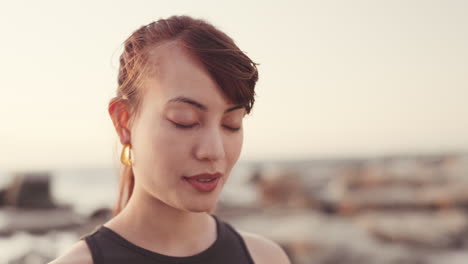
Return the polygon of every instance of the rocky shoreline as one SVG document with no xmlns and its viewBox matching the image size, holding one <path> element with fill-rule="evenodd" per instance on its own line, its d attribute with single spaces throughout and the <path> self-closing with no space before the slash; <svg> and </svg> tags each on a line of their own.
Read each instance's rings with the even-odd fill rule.
<svg viewBox="0 0 468 264">
<path fill-rule="evenodd" d="M 260 234 L 276 241 L 285 249 L 294 264 L 358 264 L 459 264 L 468 262 L 468 155 L 451 155 L 400 157 L 355 160 L 254 163 L 242 187 L 253 189 L 255 195 L 253 200 L 236 198 L 222 199 L 216 211 L 217 215 L 239 229 Z M 97 208 L 89 215 L 78 214 L 71 206 L 56 204 L 50 191 L 50 177 L 43 173 L 38 175 L 24 174 L 16 176 L 12 184 L 0 192 L 0 241 L 18 241 L 22 239 L 39 240 L 49 245 L 48 249 L 41 249 L 38 242 L 27 251 L 18 254 L 2 263 L 27 264 L 44 263 L 52 259 L 65 247 L 110 218 L 109 208 Z"/>
</svg>

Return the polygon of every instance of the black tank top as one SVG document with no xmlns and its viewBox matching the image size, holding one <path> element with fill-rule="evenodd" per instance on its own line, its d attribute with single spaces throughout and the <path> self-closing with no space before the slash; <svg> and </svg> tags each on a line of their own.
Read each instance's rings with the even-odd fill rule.
<svg viewBox="0 0 468 264">
<path fill-rule="evenodd" d="M 254 264 L 243 239 L 238 232 L 233 229 L 230 225 L 213 216 L 216 221 L 217 233 L 217 237 L 214 243 L 207 249 L 195 255 L 186 257 L 176 257 L 160 254 L 140 247 L 130 242 L 112 230 L 104 226 L 99 227 L 96 231 L 83 237 L 90 250 L 94 264 L 190 264 Z"/>
</svg>

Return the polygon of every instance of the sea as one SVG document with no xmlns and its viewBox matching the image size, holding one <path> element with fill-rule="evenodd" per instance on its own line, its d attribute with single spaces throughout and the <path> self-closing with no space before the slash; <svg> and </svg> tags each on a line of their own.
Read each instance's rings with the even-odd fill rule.
<svg viewBox="0 0 468 264">
<path fill-rule="evenodd" d="M 269 234 L 271 230 L 280 230 L 271 234 L 288 234 L 295 230 L 298 237 L 307 237 L 308 244 L 295 244 L 299 249 L 294 253 L 307 255 L 309 246 L 311 252 L 320 257 L 325 257 L 320 261 L 293 262 L 302 263 L 392 264 L 396 263 L 407 264 L 455 264 L 468 263 L 468 212 L 464 206 L 431 212 L 420 210 L 388 213 L 384 210 L 376 210 L 352 217 L 344 215 L 332 215 L 317 211 L 300 212 L 297 216 L 282 213 L 281 217 L 273 211 L 271 215 L 267 215 L 268 211 L 263 211 L 257 216 L 250 215 L 235 223 L 247 231 L 247 227 L 256 227 L 255 232 Z M 378 172 L 383 171 L 403 181 L 399 184 L 412 183 L 404 178 L 419 180 L 423 176 L 437 184 L 447 182 L 447 186 L 468 188 L 468 153 L 461 155 L 405 156 L 394 158 L 315 160 L 240 162 L 234 167 L 220 198 L 220 202 L 240 207 L 253 204 L 259 201 L 259 193 L 251 182 L 252 177 L 260 171 L 262 176 L 274 177 L 290 169 L 304 176 L 301 183 L 313 194 L 329 194 L 332 201 L 339 185 L 329 184 L 331 180 L 347 170 L 353 171 L 363 165 Z M 77 213 L 87 218 L 97 210 L 104 208 L 113 208 L 118 194 L 119 175 L 118 168 L 84 168 L 51 170 L 51 195 L 57 205 L 69 205 Z M 0 264 L 34 264 L 45 263 L 62 254 L 78 241 L 78 236 L 75 232 L 64 230 L 52 230 L 44 234 L 32 234 L 20 231 L 7 236 L 0 236 Z M 446 247 L 433 248 L 432 240 L 426 241 L 426 226 L 430 226 L 431 231 L 427 234 L 442 234 L 439 242 L 449 241 Z M 0 171 L 0 190 L 12 182 L 15 173 Z M 375 236 L 375 230 L 399 235 L 392 244 Z M 0 228 L 7 221 L 8 211 L 0 207 Z M 406 185 L 391 194 L 399 197 L 407 193 Z M 405 222 L 397 219 L 409 214 L 416 222 Z M 377 199 L 389 198 L 387 192 L 381 191 Z M 433 176 L 443 177 L 439 180 L 434 180 Z M 460 223 L 456 227 L 453 223 Z"/>
<path fill-rule="evenodd" d="M 51 194 L 54 202 L 58 205 L 69 205 L 79 214 L 87 217 L 97 210 L 103 208 L 113 208 L 117 198 L 119 181 L 118 168 L 79 168 L 77 169 L 68 169 L 52 170 L 48 172 L 51 177 Z M 63 254 L 70 246 L 78 240 L 77 235 L 71 232 L 63 231 L 52 231 L 42 235 L 25 233 L 20 231 L 8 236 L 0 236 L 0 264 L 39 264 L 49 257 Z M 229 180 L 222 193 L 219 201 L 227 201 L 231 203 L 239 203 L 246 204 L 256 199 L 256 193 L 248 183 L 249 177 L 252 171 L 252 165 L 239 163 L 233 168 Z M 2 171 L 0 175 L 0 189 L 7 187 L 14 179 L 15 173 Z M 6 211 L 0 207 L 0 226 L 6 222 Z"/>
</svg>

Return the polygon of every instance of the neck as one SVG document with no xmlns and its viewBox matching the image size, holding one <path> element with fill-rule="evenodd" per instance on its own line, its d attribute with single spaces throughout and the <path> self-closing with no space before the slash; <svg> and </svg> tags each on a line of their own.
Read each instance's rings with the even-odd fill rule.
<svg viewBox="0 0 468 264">
<path fill-rule="evenodd" d="M 196 254 L 209 247 L 216 239 L 216 226 L 213 218 L 208 213 L 196 213 L 183 211 L 168 205 L 135 186 L 134 192 L 125 208 L 115 217 L 105 224 L 131 242 L 139 246 L 162 254 L 174 256 L 188 256 Z"/>
</svg>

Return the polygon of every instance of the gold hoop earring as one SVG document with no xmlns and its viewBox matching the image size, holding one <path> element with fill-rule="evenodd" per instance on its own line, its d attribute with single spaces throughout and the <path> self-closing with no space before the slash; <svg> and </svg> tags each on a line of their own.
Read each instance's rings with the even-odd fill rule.
<svg viewBox="0 0 468 264">
<path fill-rule="evenodd" d="M 128 166 L 132 166 L 131 149 L 131 148 L 130 144 L 125 144 L 122 150 L 122 151 L 120 159 L 122 164 Z"/>
</svg>

